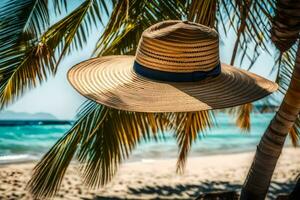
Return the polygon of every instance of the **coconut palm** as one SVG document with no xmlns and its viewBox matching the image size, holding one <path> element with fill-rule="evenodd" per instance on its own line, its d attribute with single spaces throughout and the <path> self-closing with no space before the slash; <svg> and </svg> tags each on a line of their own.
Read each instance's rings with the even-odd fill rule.
<svg viewBox="0 0 300 200">
<path fill-rule="evenodd" d="M 93 26 L 105 28 L 103 32 L 99 37 L 93 56 L 99 56 L 115 54 L 134 54 L 140 37 L 144 29 L 159 21 L 169 19 L 186 19 L 220 29 L 226 33 L 231 27 L 235 32 L 237 37 L 232 56 L 231 65 L 237 60 L 238 52 L 241 61 L 245 59 L 250 60 L 250 68 L 253 64 L 261 51 L 268 51 L 268 31 L 270 27 L 270 21 L 275 4 L 275 0 L 265 0 L 261 1 L 241 0 L 234 1 L 224 0 L 209 0 L 205 1 L 191 0 L 155 0 L 151 1 L 141 0 L 113 0 L 109 1 L 101 0 L 86 0 L 73 10 L 69 12 L 68 7 L 69 1 L 63 0 L 53 0 L 53 9 L 57 14 L 67 12 L 66 16 L 56 23 L 49 25 L 49 9 L 47 0 L 9 0 L 0 11 L 0 100 L 2 108 L 13 102 L 29 89 L 46 80 L 48 76 L 56 73 L 60 62 L 69 52 L 82 49 L 85 44 Z M 164 130 L 169 129 L 174 130 L 179 147 L 178 171 L 182 171 L 188 153 L 192 143 L 200 133 L 212 124 L 212 113 L 208 111 L 188 113 L 165 113 L 159 114 L 135 113 L 115 110 L 92 102 L 87 102 L 82 108 L 74 125 L 51 149 L 42 159 L 35 168 L 33 177 L 29 183 L 29 189 L 36 197 L 51 196 L 57 191 L 68 165 L 75 155 L 82 164 L 84 182 L 90 186 L 100 186 L 106 184 L 114 175 L 120 162 L 128 157 L 131 151 L 139 141 L 152 137 L 159 138 Z M 249 128 L 249 120 L 250 104 L 239 109 L 241 114 L 237 122 L 243 127 Z M 246 50 L 251 44 L 255 44 L 254 54 L 250 56 Z M 284 56 L 282 61 L 289 62 Z M 104 22 L 107 16 L 109 21 Z"/>
<path fill-rule="evenodd" d="M 283 100 L 278 111 L 270 123 L 261 140 L 257 148 L 254 160 L 250 169 L 242 190 L 241 199 L 264 199 L 266 195 L 277 161 L 281 153 L 288 132 L 294 132 L 293 136 L 299 136 L 295 132 L 299 131 L 300 93 L 300 45 L 295 43 L 299 37 L 300 29 L 300 6 L 299 1 L 289 0 L 291 1 L 279 0 L 277 4 L 276 12 L 276 16 L 274 17 L 272 29 L 272 41 L 280 52 L 282 54 L 294 45 L 292 51 L 296 52 L 296 56 L 294 53 L 291 59 L 296 60 L 291 75 L 288 75 L 291 79 Z M 297 140 L 299 138 L 294 138 L 293 141 Z M 290 56 L 286 54 L 285 56 Z"/>
</svg>

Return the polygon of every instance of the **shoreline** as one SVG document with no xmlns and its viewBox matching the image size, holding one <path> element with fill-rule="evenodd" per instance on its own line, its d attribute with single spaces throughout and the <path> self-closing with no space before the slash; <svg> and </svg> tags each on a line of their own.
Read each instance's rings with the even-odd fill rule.
<svg viewBox="0 0 300 200">
<path fill-rule="evenodd" d="M 237 151 L 219 152 L 208 153 L 200 155 L 194 155 L 197 153 L 190 153 L 192 154 L 188 156 L 188 160 L 190 159 L 215 156 L 222 155 L 234 155 L 239 154 L 250 153 L 253 151 L 246 149 L 245 150 Z M 153 157 L 137 158 L 129 156 L 129 158 L 123 162 L 123 164 L 132 163 L 137 163 L 144 162 L 148 160 L 155 161 L 171 161 L 173 160 L 176 164 L 176 158 L 172 157 L 164 157 L 166 158 L 159 157 L 157 158 Z M 11 160 L 13 161 L 4 160 L 1 162 L 0 163 L 0 168 L 3 167 L 5 167 L 7 165 L 26 164 L 31 163 L 37 163 L 41 158 L 39 159 L 32 159 L 24 160 L 26 159 L 20 160 Z M 73 163 L 74 164 L 78 161 L 74 160 Z M 15 156 L 17 155 L 12 155 Z"/>
<path fill-rule="evenodd" d="M 252 153 L 257 149 L 244 149 L 228 151 L 217 150 L 203 153 L 195 152 L 193 152 L 193 146 L 189 154 L 188 159 L 207 157 L 222 155 L 232 155 L 248 153 Z M 167 157 L 137 157 L 133 155 L 130 155 L 128 159 L 123 162 L 124 163 L 122 164 L 143 162 L 143 160 L 152 160 L 157 161 L 172 160 L 176 160 L 173 162 L 176 162 L 177 157 L 171 156 Z M 31 163 L 36 163 L 43 157 L 38 158 L 38 160 L 36 156 L 32 156 L 32 158 L 30 159 L 23 159 L 17 160 L 19 159 L 12 160 L 14 159 L 5 160 L 1 160 L 0 158 L 0 168 L 6 165 L 22 164 Z M 286 144 L 284 148 L 287 149 L 294 149 L 291 144 Z M 22 156 L 25 154 L 19 154 L 15 155 L 9 155 L 6 157 L 15 157 Z M 26 156 L 30 157 L 30 156 L 26 154 Z M 76 160 L 75 160 L 71 162 L 76 162 Z M 169 152 L 165 152 L 166 154 Z"/>
<path fill-rule="evenodd" d="M 55 199 L 59 200 L 64 199 L 103 199 L 107 198 L 132 199 L 153 199 L 157 198 L 166 199 L 192 199 L 204 192 L 227 190 L 234 190 L 239 191 L 244 180 L 253 158 L 255 152 L 245 152 L 222 155 L 209 155 L 193 157 L 188 158 L 186 169 L 184 175 L 178 175 L 175 173 L 176 159 L 144 160 L 136 162 L 126 162 L 121 165 L 117 174 L 111 182 L 101 189 L 91 190 L 82 185 L 75 163 L 71 164 L 62 183 L 61 189 Z M 34 166 L 33 162 L 28 163 L 8 164 L 0 164 L 0 197 L 10 199 L 32 199 L 28 193 L 24 190 L 26 183 L 29 179 L 31 171 Z M 297 176 L 300 172 L 300 165 L 299 148 L 285 148 L 280 158 L 274 174 L 269 196 L 271 198 L 280 193 L 288 193 L 293 187 Z"/>
</svg>

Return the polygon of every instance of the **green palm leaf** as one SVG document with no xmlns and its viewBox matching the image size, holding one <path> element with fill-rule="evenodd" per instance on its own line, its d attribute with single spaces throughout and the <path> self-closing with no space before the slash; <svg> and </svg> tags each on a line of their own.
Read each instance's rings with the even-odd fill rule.
<svg viewBox="0 0 300 200">
<path fill-rule="evenodd" d="M 217 2 L 216 0 L 212 0 L 202 1 L 193 0 L 188 6 L 189 9 L 188 16 L 187 16 L 189 21 L 193 21 L 199 23 L 212 27 L 214 27 L 216 22 L 216 10 L 217 12 L 216 6 Z"/>
<path fill-rule="evenodd" d="M 81 169 L 84 183 L 91 187 L 97 187 L 102 186 L 109 182 L 115 174 L 120 163 L 129 156 L 134 147 L 142 140 L 148 140 L 152 138 L 156 138 L 166 130 L 174 130 L 180 146 L 181 146 L 178 164 L 178 169 L 183 170 L 185 161 L 192 142 L 196 139 L 199 131 L 203 131 L 207 128 L 211 126 L 212 122 L 211 116 L 207 111 L 187 113 L 163 113 L 159 114 L 147 113 L 140 113 L 117 110 L 103 106 L 94 102 L 88 101 L 88 103 L 83 107 L 79 117 L 73 127 L 63 138 L 58 141 L 36 166 L 32 177 L 28 184 L 28 188 L 35 198 L 51 197 L 58 191 L 63 177 L 69 164 L 75 155 L 81 163 Z"/>
<path fill-rule="evenodd" d="M 0 108 L 3 108 L 14 101 L 29 89 L 35 87 L 40 83 L 47 79 L 49 74 L 55 74 L 59 63 L 65 54 L 72 49 L 82 48 L 86 41 L 91 28 L 91 22 L 95 24 L 99 21 L 102 22 L 101 10 L 107 11 L 107 8 L 103 0 L 95 1 L 85 1 L 65 18 L 53 25 L 45 32 L 41 36 L 40 33 L 49 23 L 49 19 L 46 0 L 27 0 L 23 1 L 13 1 L 6 4 L 1 10 L 0 19 L 1 17 L 0 42 L 0 100 L 1 104 Z M 60 56 L 56 59 L 57 53 Z"/>
<path fill-rule="evenodd" d="M 84 182 L 91 187 L 97 187 L 102 186 L 109 182 L 115 173 L 120 162 L 128 157 L 130 153 L 136 145 L 142 138 L 146 140 L 150 139 L 151 134 L 156 135 L 159 130 L 159 123 L 154 114 L 140 113 L 129 112 L 106 108 L 107 110 L 107 115 L 101 119 L 105 121 L 96 129 L 94 133 L 90 134 L 87 140 L 82 140 L 82 144 L 79 150 L 78 157 L 80 162 L 83 163 L 82 167 Z M 155 129 L 151 128 L 150 124 L 154 122 L 153 126 L 157 128 Z"/>
<path fill-rule="evenodd" d="M 177 163 L 177 167 L 176 172 L 181 173 L 184 171 L 185 165 L 189 151 L 190 151 L 192 144 L 197 138 L 199 134 L 203 134 L 205 130 L 206 130 L 212 126 L 214 121 L 214 117 L 212 112 L 210 111 L 201 111 L 197 112 L 179 113 L 178 113 L 170 115 L 173 117 L 170 120 L 173 126 L 172 128 L 175 130 L 175 134 L 179 148 L 179 154 Z"/>
<path fill-rule="evenodd" d="M 119 1 L 114 7 L 109 20 L 103 33 L 99 39 L 93 54 L 99 56 L 115 54 L 134 54 L 140 38 L 143 31 L 150 26 L 160 21 L 170 19 L 181 19 L 184 14 L 183 11 L 183 4 L 179 1 L 171 0 L 173 1 L 162 1 L 158 0 L 152 1 L 141 1 L 135 0 L 131 1 Z"/>
<path fill-rule="evenodd" d="M 99 22 L 103 24 L 103 15 L 99 12 L 104 11 L 108 16 L 106 2 L 103 0 L 96 1 L 94 0 L 87 0 L 83 2 L 83 3 L 64 18 L 50 27 L 44 34 L 43 37 L 47 41 L 47 45 L 53 49 L 57 50 L 59 54 L 57 65 L 58 65 L 64 56 L 72 50 L 81 49 L 86 42 L 91 30 L 92 23 L 97 26 Z"/>
<path fill-rule="evenodd" d="M 40 198 L 53 196 L 59 188 L 63 177 L 68 166 L 77 151 L 77 158 L 82 163 L 81 168 L 84 182 L 91 187 L 102 186 L 111 180 L 117 169 L 120 162 L 126 158 L 141 139 L 148 140 L 151 135 L 157 135 L 165 125 L 163 120 L 160 120 L 160 115 L 120 111 L 103 106 L 94 102 L 89 101 L 83 108 L 78 119 L 72 128 L 63 138 L 58 141 L 36 166 L 32 177 L 28 184 L 28 188 L 35 197 Z"/>
<path fill-rule="evenodd" d="M 55 70 L 55 59 L 50 55 L 53 55 L 52 49 L 50 49 L 42 43 L 38 43 L 35 45 L 26 43 L 21 46 L 11 49 L 12 51 L 9 60 L 0 59 L 0 65 L 6 65 L 6 67 L 0 68 L 0 100 L 1 104 L 0 109 L 4 108 L 8 104 L 12 102 L 22 95 L 25 91 L 35 86 L 40 83 L 44 80 L 46 80 L 49 73 L 53 73 Z M 20 48 L 25 48 L 21 50 Z M 22 58 L 15 59 L 19 57 Z M 7 66 L 8 62 L 10 64 Z"/>
<path fill-rule="evenodd" d="M 41 42 L 38 42 L 36 38 L 39 34 L 49 22 L 49 18 L 47 8 L 47 1 L 38 0 L 34 1 L 27 0 L 23 1 L 11 1 L 2 7 L 0 16 L 1 20 L 0 39 L 0 110 L 20 96 L 28 89 L 35 86 L 39 83 L 46 79 L 48 74 L 53 72 L 55 59 L 51 57 L 52 49 L 50 49 Z"/>
<path fill-rule="evenodd" d="M 63 177 L 65 173 L 67 168 L 76 152 L 78 145 L 83 137 L 84 137 L 84 133 L 88 133 L 92 131 L 95 125 L 100 120 L 97 114 L 102 111 L 102 107 L 95 104 L 89 104 L 84 106 L 80 115 L 81 117 L 77 120 L 72 129 L 67 132 L 50 150 L 34 168 L 32 177 L 27 186 L 30 192 L 37 198 L 41 198 L 49 196 L 53 196 L 60 186 Z"/>
<path fill-rule="evenodd" d="M 7 1 L 0 10 L 1 27 L 0 32 L 0 38 L 1 44 L 0 42 L 1 47 L 11 44 L 15 44 L 16 41 L 18 41 L 20 36 L 25 32 L 29 32 L 38 36 L 42 33 L 49 24 L 49 15 L 47 5 L 48 0 L 25 0 L 21 1 L 15 0 Z"/>
<path fill-rule="evenodd" d="M 234 62 L 239 53 L 241 54 L 240 59 L 241 64 L 246 57 L 250 62 L 249 68 L 251 68 L 258 57 L 261 51 L 261 50 L 269 52 L 268 42 L 269 30 L 271 27 L 271 18 L 275 2 L 274 0 L 252 1 L 246 0 L 238 1 L 234 1 L 222 0 L 218 2 L 217 23 L 221 23 L 224 32 L 227 33 L 228 26 L 225 24 L 229 23 L 231 27 L 235 30 L 237 38 L 235 43 L 231 60 L 231 64 L 234 64 Z M 249 46 L 254 44 L 255 48 L 253 50 L 254 52 L 252 56 L 247 53 L 247 51 L 250 47 Z"/>
<path fill-rule="evenodd" d="M 68 7 L 67 0 L 53 0 L 53 4 L 54 10 L 56 13 L 61 14 L 62 12 L 63 9 L 66 13 L 68 9 Z"/>
</svg>

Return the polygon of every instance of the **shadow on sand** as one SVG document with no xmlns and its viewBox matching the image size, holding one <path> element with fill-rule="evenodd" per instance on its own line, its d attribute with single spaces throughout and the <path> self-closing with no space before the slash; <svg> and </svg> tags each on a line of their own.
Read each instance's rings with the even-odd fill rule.
<svg viewBox="0 0 300 200">
<path fill-rule="evenodd" d="M 212 196 L 205 193 L 216 193 L 220 192 L 225 193 L 225 198 L 219 198 L 220 200 L 235 199 L 233 196 L 240 192 L 241 186 L 240 184 L 235 184 L 227 182 L 214 182 L 202 182 L 198 184 L 188 184 L 182 185 L 180 184 L 172 186 L 163 185 L 153 186 L 146 186 L 139 188 L 133 188 L 128 185 L 128 196 L 124 197 L 104 196 L 98 196 L 93 199 L 96 200 L 112 200 L 135 199 L 140 199 L 138 198 L 147 199 L 208 199 L 217 199 Z M 294 186 L 295 182 L 284 182 L 286 183 L 278 182 L 272 182 L 271 186 L 270 186 L 268 195 L 268 199 L 275 199 L 280 194 L 285 194 L 290 193 Z"/>
</svg>

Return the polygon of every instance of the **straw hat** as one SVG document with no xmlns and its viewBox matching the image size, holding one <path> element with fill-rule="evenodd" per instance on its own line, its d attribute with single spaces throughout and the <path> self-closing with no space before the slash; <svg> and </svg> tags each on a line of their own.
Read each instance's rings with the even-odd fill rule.
<svg viewBox="0 0 300 200">
<path fill-rule="evenodd" d="M 68 74 L 68 78 L 73 87 L 84 96 L 101 104 L 114 108 L 122 110 L 141 112 L 183 112 L 225 108 L 244 104 L 262 98 L 278 89 L 277 84 L 252 73 L 221 63 L 219 59 L 219 41 L 218 34 L 214 29 L 195 23 L 184 21 L 175 21 L 165 21 L 155 24 L 144 31 L 140 40 L 135 56 L 107 56 L 91 59 L 80 63 L 71 68 Z"/>
</svg>

